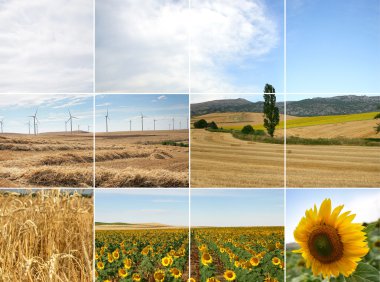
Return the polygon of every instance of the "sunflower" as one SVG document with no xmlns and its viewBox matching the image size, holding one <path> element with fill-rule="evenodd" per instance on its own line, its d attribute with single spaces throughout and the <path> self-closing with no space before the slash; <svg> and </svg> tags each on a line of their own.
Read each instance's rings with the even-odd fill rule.
<svg viewBox="0 0 380 282">
<path fill-rule="evenodd" d="M 268 273 L 264 280 L 264 282 L 278 282 L 278 279 L 276 278 L 271 277 Z"/>
<path fill-rule="evenodd" d="M 155 282 L 163 282 L 165 278 L 165 272 L 162 270 L 157 270 L 156 272 L 155 270 L 154 276 Z"/>
<path fill-rule="evenodd" d="M 315 276 L 322 274 L 324 278 L 332 276 L 336 277 L 342 274 L 347 277 L 355 271 L 358 261 L 369 252 L 364 231 L 364 227 L 360 224 L 351 223 L 355 217 L 354 213 L 350 215 L 350 211 L 340 214 L 344 206 L 343 205 L 336 207 L 332 212 L 330 199 L 325 199 L 322 203 L 318 212 L 316 205 L 311 209 L 307 210 L 304 217 L 300 221 L 294 232 L 295 239 L 301 248 L 293 252 L 301 253 L 306 262 L 306 266 L 311 269 Z"/>
<path fill-rule="evenodd" d="M 172 265 L 173 261 L 171 257 L 169 256 L 165 256 L 167 257 L 162 258 L 161 262 L 163 266 L 168 267 L 166 266 Z"/>
<path fill-rule="evenodd" d="M 260 259 L 258 257 L 254 256 L 249 260 L 251 261 L 249 261 L 252 266 L 256 266 L 259 265 L 260 261 Z"/>
<path fill-rule="evenodd" d="M 214 277 L 211 277 L 207 279 L 206 282 L 220 282 L 220 280 L 218 280 L 218 279 Z"/>
<path fill-rule="evenodd" d="M 193 278 L 190 278 L 186 281 L 189 282 L 195 282 L 197 281 Z"/>
<path fill-rule="evenodd" d="M 278 258 L 277 257 L 273 257 L 272 260 L 272 264 L 275 265 L 279 265 L 281 262 L 282 261 Z"/>
<path fill-rule="evenodd" d="M 124 278 L 128 276 L 130 274 L 124 269 L 119 269 L 118 271 L 118 275 L 122 278 Z"/>
<path fill-rule="evenodd" d="M 172 276 L 175 278 L 180 278 L 182 275 L 181 271 L 179 269 L 175 268 L 171 268 L 170 273 L 171 271 Z"/>
<path fill-rule="evenodd" d="M 132 280 L 135 281 L 139 282 L 140 280 L 141 282 L 141 275 L 138 273 L 134 273 L 132 276 Z"/>
<path fill-rule="evenodd" d="M 223 275 L 226 280 L 229 281 L 234 281 L 236 279 L 236 275 L 234 271 L 230 270 L 226 270 L 224 273 L 224 275 Z"/>
<path fill-rule="evenodd" d="M 117 251 L 116 249 L 112 254 L 112 255 L 115 260 L 118 260 L 120 256 L 119 253 L 118 249 Z"/>
<path fill-rule="evenodd" d="M 97 267 L 99 270 L 103 270 L 104 268 L 104 263 L 102 261 L 98 261 L 100 262 L 97 262 Z"/>
<path fill-rule="evenodd" d="M 108 261 L 109 263 L 113 263 L 114 260 L 112 254 L 110 253 L 108 253 L 107 257 L 108 255 Z"/>
<path fill-rule="evenodd" d="M 130 258 L 126 258 L 123 260 L 124 266 L 126 269 L 130 269 L 132 266 L 132 260 Z"/>
<path fill-rule="evenodd" d="M 208 253 L 206 252 L 202 254 L 201 260 L 202 264 L 207 266 L 212 263 L 213 260 L 212 259 L 211 255 Z"/>
</svg>

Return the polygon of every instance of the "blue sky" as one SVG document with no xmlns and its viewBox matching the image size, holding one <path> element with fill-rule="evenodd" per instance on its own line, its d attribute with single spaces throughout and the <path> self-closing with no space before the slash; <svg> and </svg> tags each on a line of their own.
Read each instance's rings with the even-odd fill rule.
<svg viewBox="0 0 380 282">
<path fill-rule="evenodd" d="M 186 124 L 188 116 L 188 95 L 180 94 L 159 95 L 125 94 L 116 94 L 112 95 L 96 95 L 96 128 L 97 132 L 106 132 L 105 116 L 108 108 L 110 121 L 109 122 L 109 131 L 129 131 L 130 127 L 129 121 L 132 120 L 132 131 L 141 131 L 141 113 L 145 116 L 144 121 L 144 130 L 154 130 L 154 119 L 156 119 L 156 130 L 169 130 L 169 123 L 172 130 L 172 119 L 174 117 L 175 129 L 179 129 L 180 123 L 182 129 L 186 129 Z"/>
<path fill-rule="evenodd" d="M 27 116 L 33 116 L 38 108 L 37 118 L 39 119 L 39 133 L 56 131 L 65 132 L 65 123 L 69 118 L 68 110 L 70 110 L 72 115 L 79 119 L 73 119 L 73 130 L 77 130 L 79 125 L 81 130 L 87 131 L 90 124 L 90 131 L 92 131 L 93 119 L 93 95 L 57 94 L 30 94 L 26 95 L 16 94 L 9 94 L 7 95 L 0 95 L 0 119 L 4 119 L 4 132 L 19 133 L 28 133 L 28 122 L 30 119 L 31 125 L 31 132 L 33 132 L 33 119 Z"/>
<path fill-rule="evenodd" d="M 380 218 L 380 191 L 376 189 L 344 189 L 287 189 L 286 198 L 286 227 L 286 242 L 294 242 L 293 232 L 300 220 L 304 215 L 306 210 L 314 207 L 314 203 L 319 208 L 324 199 L 330 198 L 332 202 L 332 207 L 344 204 L 345 206 L 342 212 L 349 211 L 357 215 L 354 222 L 362 223 L 363 222 L 371 222 Z"/>
<path fill-rule="evenodd" d="M 159 223 L 180 226 L 188 226 L 189 209 L 188 198 L 188 189 L 109 189 L 97 189 L 95 197 L 95 221 L 108 222 L 144 223 Z"/>
<path fill-rule="evenodd" d="M 366 0 L 359 1 L 355 0 L 321 0 L 317 1 L 311 0 L 287 0 L 287 92 L 306 92 L 313 93 L 328 92 L 332 93 L 355 92 L 380 92 L 380 1 Z"/>
<path fill-rule="evenodd" d="M 283 190 L 257 189 L 253 190 L 247 189 L 243 190 L 205 189 L 193 189 L 191 192 L 191 226 L 266 226 L 283 225 L 284 217 Z M 188 190 L 170 189 L 103 189 L 96 191 L 96 208 L 95 217 L 96 221 L 114 222 L 118 221 L 132 223 L 139 223 L 154 222 L 175 225 L 188 225 L 189 210 L 188 207 Z"/>
<path fill-rule="evenodd" d="M 191 91 L 201 93 L 234 93 L 238 92 L 251 93 L 260 92 L 266 83 L 272 83 L 278 91 L 283 91 L 283 31 L 284 27 L 283 18 L 284 11 L 283 0 L 270 1 L 266 0 L 222 0 L 218 1 L 208 0 L 191 0 L 191 10 L 187 0 L 168 0 L 164 1 L 148 0 L 143 1 L 127 0 L 111 0 L 107 1 L 96 1 L 96 92 L 141 93 L 183 93 L 189 90 L 189 50 L 191 69 Z"/>
<path fill-rule="evenodd" d="M 282 226 L 284 223 L 284 191 L 280 189 L 225 189 L 191 189 L 191 225 L 194 226 Z"/>
</svg>

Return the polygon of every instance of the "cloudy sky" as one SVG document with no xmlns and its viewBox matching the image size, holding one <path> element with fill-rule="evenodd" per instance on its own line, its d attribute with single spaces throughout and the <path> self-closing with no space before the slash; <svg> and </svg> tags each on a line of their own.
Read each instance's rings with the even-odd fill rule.
<svg viewBox="0 0 380 282">
<path fill-rule="evenodd" d="M 185 0 L 166 0 L 162 1 L 148 0 L 143 1 L 125 0 L 111 0 L 107 1 L 97 1 L 96 10 L 96 92 L 132 92 L 155 93 L 159 92 L 174 93 L 188 92 L 190 86 L 192 92 L 215 92 L 219 93 L 234 92 L 261 92 L 266 82 L 273 84 L 278 91 L 283 91 L 283 1 L 251 0 L 220 1 L 204 0 L 193 0 L 189 10 L 189 2 Z M 189 83 L 189 50 L 191 55 L 191 87 Z"/>
<path fill-rule="evenodd" d="M 358 222 L 358 223 L 375 221 L 380 218 L 380 208 L 379 204 L 380 200 L 380 191 L 376 191 L 376 189 L 344 189 L 287 189 L 286 196 L 286 208 L 287 212 L 286 217 L 286 242 L 294 242 L 293 232 L 301 219 L 304 215 L 306 210 L 314 207 L 314 203 L 319 208 L 324 199 L 329 198 L 331 199 L 333 208 L 342 204 L 345 206 L 342 212 L 350 211 L 357 216 L 353 222 Z"/>
<path fill-rule="evenodd" d="M 39 133 L 50 132 L 65 131 L 65 123 L 69 118 L 69 112 L 78 119 L 73 119 L 73 130 L 77 130 L 79 125 L 81 130 L 87 131 L 90 124 L 90 131 L 92 131 L 93 119 L 93 95 L 55 94 L 30 94 L 26 95 L 18 94 L 9 94 L 5 95 L 0 95 L 0 120 L 4 119 L 4 132 L 13 133 L 29 133 L 28 124 L 30 120 L 31 126 L 31 132 L 33 132 L 33 119 L 29 117 L 35 114 L 38 108 L 37 116 L 39 122 Z"/>
<path fill-rule="evenodd" d="M 0 0 L 0 71 L 1 75 L 0 86 L 0 92 L 12 93 L 25 92 L 33 93 L 92 92 L 93 88 L 93 0 L 35 0 L 31 1 L 23 0 Z"/>
<path fill-rule="evenodd" d="M 96 132 L 106 132 L 106 125 L 105 118 L 108 108 L 109 118 L 109 131 L 129 131 L 131 126 L 132 131 L 141 131 L 141 112 L 144 117 L 144 130 L 154 130 L 154 118 L 156 121 L 156 130 L 165 130 L 172 129 L 172 120 L 174 117 L 174 129 L 186 129 L 189 112 L 189 99 L 187 94 L 169 94 L 165 95 L 159 94 L 122 94 L 106 95 L 101 94 L 96 96 Z M 132 121 L 130 125 L 130 120 Z"/>
<path fill-rule="evenodd" d="M 379 1 L 367 0 L 318 0 L 287 0 L 287 92 L 303 92 L 316 93 L 325 92 L 335 93 L 353 92 L 360 93 L 373 92 L 380 92 L 380 6 Z"/>
</svg>

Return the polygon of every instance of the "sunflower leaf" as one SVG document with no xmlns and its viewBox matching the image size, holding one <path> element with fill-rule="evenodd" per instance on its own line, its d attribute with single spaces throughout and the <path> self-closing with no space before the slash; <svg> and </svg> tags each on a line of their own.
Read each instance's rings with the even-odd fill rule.
<svg viewBox="0 0 380 282">
<path fill-rule="evenodd" d="M 365 227 L 364 232 L 366 232 L 367 236 L 368 236 L 370 232 L 371 232 L 376 228 L 377 222 L 373 222 L 375 223 L 372 223 L 366 226 L 366 229 Z"/>
<path fill-rule="evenodd" d="M 379 272 L 377 269 L 370 265 L 365 263 L 359 263 L 354 273 L 350 276 L 346 278 L 346 282 L 380 282 L 380 277 Z"/>
</svg>

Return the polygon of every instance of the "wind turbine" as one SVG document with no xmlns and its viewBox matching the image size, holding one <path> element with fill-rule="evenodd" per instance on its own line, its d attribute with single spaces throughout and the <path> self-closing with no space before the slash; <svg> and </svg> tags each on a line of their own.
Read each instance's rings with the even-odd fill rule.
<svg viewBox="0 0 380 282">
<path fill-rule="evenodd" d="M 181 131 L 181 119 L 179 122 L 179 128 Z"/>
<path fill-rule="evenodd" d="M 105 117 L 106 121 L 106 131 L 108 134 L 108 124 L 109 116 L 108 107 L 107 109 L 107 113 Z"/>
<path fill-rule="evenodd" d="M 0 122 L 1 126 L 1 133 L 3 133 L 3 122 L 4 124 L 3 118 Z"/>
<path fill-rule="evenodd" d="M 186 120 L 186 129 L 188 129 L 189 123 L 188 117 Z"/>
<path fill-rule="evenodd" d="M 174 131 L 175 127 L 175 123 L 174 118 L 173 116 L 172 121 L 173 126 L 172 130 Z"/>
<path fill-rule="evenodd" d="M 30 121 L 29 119 L 28 123 L 25 124 L 28 125 L 29 134 L 30 136 L 31 131 L 30 133 L 31 125 Z"/>
<path fill-rule="evenodd" d="M 71 133 L 71 135 L 73 131 L 72 124 L 73 126 L 72 121 L 74 117 L 74 119 L 78 119 L 78 118 L 72 115 L 69 109 L 69 116 L 70 116 L 68 120 L 66 121 L 69 122 L 70 122 L 70 127 Z"/>
<path fill-rule="evenodd" d="M 141 119 L 142 131 L 144 131 L 144 126 L 143 125 L 144 117 L 145 117 L 141 112 Z"/>
<path fill-rule="evenodd" d="M 31 116 L 27 116 L 30 117 L 34 118 L 33 119 L 33 125 L 34 131 L 34 135 L 37 135 L 38 133 L 38 127 L 37 122 L 38 124 L 37 111 L 38 113 L 38 109 L 37 107 L 35 114 Z"/>
<path fill-rule="evenodd" d="M 130 128 L 130 133 L 131 131 L 131 126 L 132 120 L 129 120 Z"/>
<path fill-rule="evenodd" d="M 154 120 L 154 132 L 156 129 L 156 121 L 158 120 L 154 119 L 153 122 Z"/>
<path fill-rule="evenodd" d="M 78 123 L 78 134 L 80 130 L 80 125 Z"/>
<path fill-rule="evenodd" d="M 88 134 L 90 131 L 90 125 L 88 125 Z"/>
</svg>

